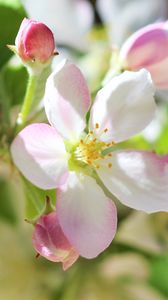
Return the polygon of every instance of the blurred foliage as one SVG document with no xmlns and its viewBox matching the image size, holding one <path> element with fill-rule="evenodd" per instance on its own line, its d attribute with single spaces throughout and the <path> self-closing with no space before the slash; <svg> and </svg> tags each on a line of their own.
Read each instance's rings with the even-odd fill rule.
<svg viewBox="0 0 168 300">
<path fill-rule="evenodd" d="M 21 5 L 19 0 L 0 0 L 0 41 L 1 39 L 0 48 L 0 57 L 1 55 L 0 62 L 0 67 L 2 67 L 12 55 L 11 51 L 5 46 L 8 44 L 14 44 L 14 41 L 21 22 L 22 20 L 26 15 L 25 11 Z"/>
<path fill-rule="evenodd" d="M 1 218 L 12 224 L 15 224 L 17 220 L 16 214 L 15 210 L 13 206 L 14 206 L 11 200 L 12 196 L 12 192 L 9 185 L 6 181 L 1 178 L 0 179 L 0 220 Z"/>
<path fill-rule="evenodd" d="M 10 63 L 7 64 L 3 67 L 0 80 L 3 82 L 3 86 L 9 102 L 10 106 L 17 105 L 21 103 L 23 99 L 25 92 L 27 84 L 28 77 L 26 69 L 19 63 L 17 61 L 15 62 L 11 60 Z"/>
<path fill-rule="evenodd" d="M 165 111 L 164 121 L 162 125 L 162 130 L 161 130 L 159 135 L 155 142 L 155 147 L 156 151 L 158 154 L 163 155 L 168 153 L 168 103 L 165 103 L 163 107 L 164 113 Z M 162 103 L 161 105 L 163 105 Z"/>
<path fill-rule="evenodd" d="M 151 268 L 150 283 L 157 288 L 167 296 L 168 296 L 168 251 L 165 255 L 161 255 L 155 259 L 152 260 Z"/>
</svg>

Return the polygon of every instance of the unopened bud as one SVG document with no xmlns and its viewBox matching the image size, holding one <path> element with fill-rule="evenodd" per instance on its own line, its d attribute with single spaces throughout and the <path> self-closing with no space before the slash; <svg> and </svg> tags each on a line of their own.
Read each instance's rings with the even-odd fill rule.
<svg viewBox="0 0 168 300">
<path fill-rule="evenodd" d="M 33 68 L 34 66 L 35 68 L 39 65 L 45 64 L 54 56 L 55 44 L 54 37 L 52 31 L 44 24 L 40 22 L 35 21 L 24 18 L 22 22 L 19 30 L 15 40 L 15 46 L 12 46 L 8 45 L 8 47 L 18 55 L 22 60 L 24 64 L 29 66 Z"/>
<path fill-rule="evenodd" d="M 59 224 L 56 212 L 53 212 L 46 215 L 41 216 L 37 222 L 35 226 L 35 229 L 33 235 L 33 244 L 35 249 L 38 254 L 53 262 L 62 262 L 64 270 L 68 269 L 77 259 L 79 256 L 78 252 L 75 249 L 70 243 L 64 234 Z"/>
</svg>

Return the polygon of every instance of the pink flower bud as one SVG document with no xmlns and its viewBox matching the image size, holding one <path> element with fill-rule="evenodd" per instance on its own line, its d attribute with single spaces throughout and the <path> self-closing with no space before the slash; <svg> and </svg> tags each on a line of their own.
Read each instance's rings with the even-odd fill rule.
<svg viewBox="0 0 168 300">
<path fill-rule="evenodd" d="M 121 59 L 124 63 L 124 68 L 135 71 L 141 68 L 146 68 L 151 74 L 153 80 L 156 86 L 160 89 L 168 89 L 168 75 L 167 77 L 168 69 L 168 22 L 161 22 L 163 23 L 158 23 L 146 26 L 132 35 L 124 44 L 121 49 L 120 54 Z"/>
<path fill-rule="evenodd" d="M 43 63 L 47 62 L 54 53 L 55 45 L 53 33 L 51 31 L 46 25 L 40 22 L 35 21 L 24 18 L 22 22 L 19 30 L 15 40 L 16 47 L 16 51 L 23 61 L 27 62 L 28 61 L 32 61 L 36 60 L 42 63 Z"/>
<path fill-rule="evenodd" d="M 78 259 L 79 255 L 78 253 L 74 248 L 69 242 L 65 236 L 59 224 L 56 212 L 52 212 L 52 213 L 45 215 L 41 216 L 35 226 L 35 229 L 33 235 L 33 244 L 36 251 L 42 256 L 51 261 L 56 262 L 62 262 L 63 264 L 63 270 L 67 269 Z"/>
</svg>

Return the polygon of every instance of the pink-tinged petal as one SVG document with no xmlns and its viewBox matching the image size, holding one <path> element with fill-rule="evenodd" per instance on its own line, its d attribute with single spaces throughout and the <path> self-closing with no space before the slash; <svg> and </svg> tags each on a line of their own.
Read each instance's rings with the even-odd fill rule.
<svg viewBox="0 0 168 300">
<path fill-rule="evenodd" d="M 124 204 L 132 208 L 150 213 L 160 211 L 168 211 L 168 155 L 162 157 L 155 154 L 151 152 L 126 151 L 124 152 L 114 152 L 111 159 L 105 159 L 102 166 L 97 171 L 100 177 L 108 189 L 112 193 Z M 108 169 L 108 162 L 112 163 L 112 167 Z"/>
<path fill-rule="evenodd" d="M 40 255 L 51 261 L 56 262 L 62 262 L 63 264 L 63 269 L 65 270 L 67 269 L 78 259 L 79 255 L 78 253 L 70 243 L 64 234 L 60 226 L 56 212 L 49 213 L 51 214 L 41 216 L 37 223 L 36 223 L 32 241 L 35 249 Z"/>
<path fill-rule="evenodd" d="M 12 157 L 15 164 L 25 177 L 35 185 L 43 189 L 49 189 L 57 187 L 65 178 L 68 170 L 67 161 L 67 156 L 62 138 L 58 134 L 55 129 L 46 124 L 40 123 L 30 125 L 23 129 L 16 137 L 12 143 L 11 148 Z"/>
<path fill-rule="evenodd" d="M 168 66 L 168 55 L 167 58 L 156 64 L 150 65 L 147 68 L 151 75 L 156 87 L 159 89 L 165 90 L 163 89 L 168 89 L 168 78 L 167 74 Z"/>
<path fill-rule="evenodd" d="M 80 174 L 70 173 L 69 177 L 64 186 L 62 186 L 58 189 L 57 196 L 57 204 L 56 204 L 59 222 L 65 234 L 77 250 L 81 256 L 88 258 L 96 257 L 97 255 L 107 248 L 113 239 L 116 232 L 117 222 L 117 215 L 116 208 L 113 202 L 108 199 L 104 194 L 102 190 L 91 177 Z"/>
<path fill-rule="evenodd" d="M 125 62 L 128 68 L 135 70 L 143 67 L 146 68 L 150 65 L 157 63 L 164 59 L 168 57 L 168 27 L 167 22 L 161 22 L 163 23 L 158 23 L 146 26 L 132 35 L 125 43 L 121 49 L 120 56 Z"/>
<path fill-rule="evenodd" d="M 120 53 L 120 57 L 124 64 L 127 69 L 133 70 L 137 70 L 141 68 L 146 68 L 151 74 L 153 80 L 157 88 L 162 89 L 167 89 L 168 87 L 167 71 L 168 63 L 168 22 L 161 22 L 163 23 L 158 23 L 147 26 L 133 34 L 125 43 L 121 49 Z"/>
<path fill-rule="evenodd" d="M 137 72 L 129 72 L 127 71 L 120 75 L 112 79 L 105 87 L 101 89 L 98 93 L 91 111 L 90 126 L 91 130 L 94 130 L 96 135 L 103 141 L 108 142 L 112 141 L 119 142 L 127 139 L 143 130 L 152 120 L 154 116 L 156 106 L 153 95 L 154 93 L 154 89 L 149 72 L 144 69 Z M 100 126 L 95 130 L 96 123 Z M 106 129 L 105 133 L 102 132 Z"/>
<path fill-rule="evenodd" d="M 86 127 L 85 117 L 90 105 L 90 97 L 87 85 L 83 76 L 79 69 L 73 64 L 64 60 L 59 64 L 57 68 L 49 77 L 47 81 L 46 87 L 45 100 L 45 107 L 47 116 L 49 121 L 65 139 L 74 139 L 78 138 L 82 131 Z"/>
</svg>

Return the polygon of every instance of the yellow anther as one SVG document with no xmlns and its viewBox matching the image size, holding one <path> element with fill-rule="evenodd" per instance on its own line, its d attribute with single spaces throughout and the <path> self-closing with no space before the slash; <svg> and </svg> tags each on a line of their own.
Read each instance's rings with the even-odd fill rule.
<svg viewBox="0 0 168 300">
<path fill-rule="evenodd" d="M 94 167 L 97 169 L 101 168 L 100 167 L 99 162 L 100 160 L 108 157 L 112 157 L 112 153 L 103 154 L 106 149 L 111 146 L 115 145 L 115 142 L 113 141 L 109 143 L 104 143 L 106 142 L 101 141 L 100 136 L 108 131 L 108 128 L 106 128 L 99 134 L 95 134 L 95 131 L 89 131 L 89 133 L 85 135 L 85 137 L 82 136 L 78 145 L 75 149 L 74 153 L 75 157 L 78 162 L 80 161 L 84 163 L 89 165 L 90 167 Z M 112 163 L 107 163 L 108 168 L 112 168 Z M 99 128 L 99 124 L 97 123 L 96 122 L 95 127 L 97 129 Z"/>
</svg>

